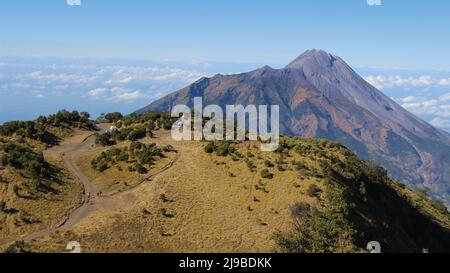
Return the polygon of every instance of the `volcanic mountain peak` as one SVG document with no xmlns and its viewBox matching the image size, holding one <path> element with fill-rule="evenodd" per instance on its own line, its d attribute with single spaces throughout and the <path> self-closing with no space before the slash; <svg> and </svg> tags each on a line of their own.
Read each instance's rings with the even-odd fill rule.
<svg viewBox="0 0 450 273">
<path fill-rule="evenodd" d="M 192 107 L 194 97 L 203 97 L 205 103 L 223 106 L 236 104 L 249 105 L 280 105 L 280 128 L 283 134 L 308 137 L 324 138 L 340 142 L 357 153 L 363 159 L 376 161 L 387 169 L 393 177 L 400 179 L 415 187 L 426 187 L 432 192 L 434 197 L 438 197 L 450 204 L 450 135 L 434 127 L 410 113 L 358 75 L 343 59 L 322 50 L 308 50 L 283 69 L 274 69 L 267 66 L 250 72 L 236 75 L 223 75 L 203 79 L 155 102 L 136 112 L 143 113 L 154 111 L 166 111 L 176 104 L 185 104 Z"/>
<path fill-rule="evenodd" d="M 318 49 L 311 49 L 313 50 L 308 50 L 302 54 L 289 64 L 285 67 L 288 69 L 301 69 L 306 66 L 311 67 L 311 66 L 322 67 L 332 67 L 336 61 L 344 62 L 340 58 L 332 54 L 322 50 Z"/>
</svg>

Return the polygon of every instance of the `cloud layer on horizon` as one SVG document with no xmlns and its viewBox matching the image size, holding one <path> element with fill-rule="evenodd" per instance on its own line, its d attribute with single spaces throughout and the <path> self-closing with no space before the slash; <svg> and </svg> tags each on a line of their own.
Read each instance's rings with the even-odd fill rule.
<svg viewBox="0 0 450 273">
<path fill-rule="evenodd" d="M 10 71 L 9 75 L 2 74 L 2 84 L 0 84 L 0 92 L 12 92 L 10 93 L 37 91 L 41 90 L 50 95 L 64 95 L 68 91 L 72 92 L 77 91 L 80 96 L 96 98 L 119 102 L 127 102 L 142 99 L 150 99 L 162 94 L 160 93 L 164 91 L 173 91 L 181 86 L 191 83 L 202 76 L 202 72 L 171 67 L 108 65 L 103 66 L 83 65 L 37 65 L 29 64 L 21 65 L 4 63 L 0 63 L 0 69 L 3 71 Z M 104 89 L 104 93 L 99 91 Z"/>
<path fill-rule="evenodd" d="M 93 63 L 77 60 L 25 59 L 16 60 L 0 60 L 0 123 L 14 119 L 32 119 L 39 115 L 53 112 L 63 108 L 90 111 L 94 116 L 102 112 L 117 111 L 128 113 L 145 106 L 154 100 L 188 85 L 203 76 L 211 76 L 217 73 L 227 71 L 247 71 L 253 68 L 225 64 L 212 68 L 210 64 L 202 63 L 134 63 L 109 61 L 104 63 Z M 367 71 L 362 73 L 365 79 L 412 113 L 440 128 L 450 131 L 450 72 L 417 74 L 420 72 L 400 72 L 392 70 L 390 71 Z"/>
<path fill-rule="evenodd" d="M 32 119 L 40 115 L 54 112 L 63 108 L 84 110 L 90 112 L 95 116 L 104 111 L 115 110 L 127 113 L 139 109 L 154 100 L 189 84 L 209 73 L 197 67 L 182 67 L 172 64 L 108 64 L 94 65 L 77 61 L 45 60 L 33 60 L 7 61 L 0 61 L 0 123 L 14 119 Z"/>
<path fill-rule="evenodd" d="M 432 76 L 428 75 L 416 76 L 394 75 L 396 76 L 382 75 L 372 75 L 364 77 L 364 79 L 391 97 L 404 108 L 435 126 L 450 132 L 450 78 L 448 75 L 444 76 Z"/>
</svg>

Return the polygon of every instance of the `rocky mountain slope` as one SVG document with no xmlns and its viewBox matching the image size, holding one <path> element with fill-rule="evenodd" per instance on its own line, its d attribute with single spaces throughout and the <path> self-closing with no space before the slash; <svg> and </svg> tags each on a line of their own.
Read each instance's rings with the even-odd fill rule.
<svg viewBox="0 0 450 273">
<path fill-rule="evenodd" d="M 417 188 L 425 187 L 433 196 L 450 204 L 450 135 L 434 127 L 410 113 L 367 82 L 339 57 L 320 50 L 309 50 L 282 69 L 274 69 L 267 66 L 247 73 L 232 75 L 217 75 L 211 78 L 202 78 L 191 85 L 150 104 L 136 113 L 143 113 L 153 111 L 168 111 L 173 105 L 180 104 L 192 105 L 194 97 L 202 96 L 206 104 L 232 105 L 237 104 L 280 105 L 280 119 L 282 134 L 327 139 L 340 142 L 355 152 L 363 159 L 376 161 L 388 170 L 391 176 Z"/>
</svg>

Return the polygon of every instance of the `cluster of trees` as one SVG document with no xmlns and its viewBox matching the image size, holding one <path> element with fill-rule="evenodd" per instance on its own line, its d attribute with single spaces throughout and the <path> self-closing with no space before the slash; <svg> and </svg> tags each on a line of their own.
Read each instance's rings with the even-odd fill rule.
<svg viewBox="0 0 450 273">
<path fill-rule="evenodd" d="M 108 122 L 113 123 L 115 123 L 122 119 L 123 117 L 122 113 L 118 112 L 112 112 L 114 113 L 109 113 L 104 115 L 104 119 Z"/>
<path fill-rule="evenodd" d="M 173 123 L 177 120 L 170 117 L 169 113 L 161 113 L 153 112 L 139 115 L 135 114 L 132 114 L 128 116 L 124 116 L 118 112 L 103 114 L 100 119 L 114 123 L 117 129 L 97 137 L 97 144 L 100 144 L 104 146 L 110 146 L 114 145 L 118 142 L 127 140 L 136 141 L 146 137 L 146 136 L 153 137 L 153 131 L 162 128 L 167 129 L 171 129 Z"/>
<path fill-rule="evenodd" d="M 130 126 L 134 124 L 152 124 L 157 128 L 162 128 L 167 130 L 171 130 L 172 126 L 177 119 L 178 118 L 172 118 L 169 113 L 150 112 L 150 113 L 143 114 L 139 115 L 135 114 L 131 114 L 131 115 L 126 117 L 121 120 L 121 124 L 117 124 L 120 126 L 122 125 L 125 126 Z"/>
<path fill-rule="evenodd" d="M 31 121 L 10 121 L 12 122 L 7 122 L 0 126 L 0 135 L 6 137 L 19 136 L 24 138 L 28 138 L 40 141 L 49 144 L 54 144 L 56 137 L 51 133 L 47 131 L 45 124 L 43 124 Z"/>
<path fill-rule="evenodd" d="M 95 128 L 95 124 L 89 120 L 89 114 L 85 112 L 80 113 L 76 111 L 68 112 L 70 111 L 62 110 L 57 113 L 48 117 L 42 116 L 34 121 L 15 121 L 7 122 L 0 126 L 0 135 L 7 137 L 18 136 L 37 140 L 47 144 L 53 145 L 57 143 L 57 137 L 49 131 L 49 127 L 65 128 L 76 127 L 91 130 Z"/>
<path fill-rule="evenodd" d="M 295 253 L 326 253 L 349 252 L 354 252 L 353 238 L 356 233 L 353 225 L 349 220 L 350 213 L 349 206 L 350 203 L 345 200 L 344 194 L 344 190 L 337 185 L 330 185 L 329 191 L 327 197 L 327 205 L 321 211 L 307 203 L 303 202 L 295 205 L 291 208 L 291 215 L 294 221 L 294 229 L 290 232 L 286 233 L 276 232 L 273 238 L 282 252 Z"/>
<path fill-rule="evenodd" d="M 151 167 L 153 164 L 157 157 L 164 157 L 164 153 L 167 152 L 174 151 L 172 146 L 166 146 L 162 148 L 157 147 L 155 143 L 149 144 L 144 144 L 134 140 L 128 147 L 122 148 L 112 148 L 103 153 L 91 162 L 92 168 L 100 172 L 102 172 L 119 163 L 123 162 L 128 164 L 128 171 L 133 172 L 137 172 L 142 174 L 147 173 L 148 169 L 144 166 Z"/>
<path fill-rule="evenodd" d="M 23 176 L 28 176 L 30 179 L 28 184 L 31 188 L 41 192 L 54 192 L 50 183 L 55 180 L 54 178 L 55 170 L 44 158 L 43 153 L 37 153 L 29 148 L 10 142 L 9 142 L 1 146 L 3 154 L 0 158 L 0 165 L 4 167 L 8 166 L 21 172 Z M 20 197 L 17 186 L 15 184 L 15 194 Z"/>
<path fill-rule="evenodd" d="M 113 148 L 101 153 L 101 155 L 91 161 L 91 165 L 93 169 L 97 171 L 102 172 L 106 170 L 112 165 L 119 162 L 127 162 L 129 158 L 129 153 L 124 148 L 124 150 L 117 148 Z"/>
<path fill-rule="evenodd" d="M 97 135 L 96 140 L 96 144 L 104 146 L 110 146 L 114 145 L 118 142 L 128 140 L 133 141 L 137 141 L 146 137 L 147 136 L 152 137 L 153 133 L 154 125 L 146 123 L 148 124 L 141 124 L 129 127 L 125 127 L 115 130 L 106 133 L 102 135 Z"/>
<path fill-rule="evenodd" d="M 50 165 L 45 160 L 42 153 L 37 153 L 27 147 L 21 146 L 10 142 L 2 145 L 1 149 L 4 153 L 0 159 L 0 164 L 3 166 L 9 166 L 15 169 L 20 170 L 34 179 L 45 178 L 49 178 L 52 173 L 52 169 Z"/>
<path fill-rule="evenodd" d="M 90 117 L 89 113 L 85 112 L 71 111 L 71 112 L 66 110 L 62 110 L 54 114 L 47 117 L 43 116 L 39 117 L 36 122 L 41 124 L 45 124 L 56 127 L 74 127 L 87 129 L 89 130 L 94 129 L 95 123 L 89 119 Z"/>
</svg>

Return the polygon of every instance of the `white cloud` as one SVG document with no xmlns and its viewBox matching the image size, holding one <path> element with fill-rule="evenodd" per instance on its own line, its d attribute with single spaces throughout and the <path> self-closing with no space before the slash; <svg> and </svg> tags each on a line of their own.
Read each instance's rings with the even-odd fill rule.
<svg viewBox="0 0 450 273">
<path fill-rule="evenodd" d="M 449 93 L 442 95 L 440 98 L 440 100 L 445 101 L 450 101 L 450 93 Z"/>
<path fill-rule="evenodd" d="M 444 101 L 436 99 L 431 99 L 427 100 L 401 104 L 403 105 L 401 106 L 408 110 L 419 116 L 428 116 L 445 118 L 450 117 L 450 105 Z"/>
<path fill-rule="evenodd" d="M 28 84 L 24 83 L 17 82 L 19 83 L 13 83 L 9 85 L 10 88 L 19 89 L 26 89 L 32 87 Z"/>
<path fill-rule="evenodd" d="M 51 73 L 45 73 L 41 71 L 36 71 L 29 73 L 23 73 L 17 75 L 12 79 L 22 81 L 38 81 L 43 82 L 49 84 L 60 84 L 60 83 L 64 84 L 71 83 L 78 84 L 82 83 L 83 84 L 87 84 L 95 81 L 98 79 L 96 76 L 92 76 L 88 73 L 84 74 L 80 73 L 76 74 L 70 73 L 61 73 L 57 74 Z"/>
<path fill-rule="evenodd" d="M 381 0 L 367 0 L 367 4 L 371 6 L 378 6 L 382 5 L 382 4 Z"/>
<path fill-rule="evenodd" d="M 134 101 L 136 100 L 145 98 L 147 96 L 143 95 L 140 91 L 135 91 L 131 92 L 127 92 L 116 95 L 111 98 L 111 100 L 116 101 Z"/>
<path fill-rule="evenodd" d="M 97 88 L 89 91 L 89 95 L 92 97 L 99 97 L 105 94 L 108 90 L 105 88 Z"/>
<path fill-rule="evenodd" d="M 141 92 L 142 91 L 137 90 L 129 89 L 121 87 L 115 87 L 111 88 L 97 88 L 89 91 L 89 96 L 94 97 L 92 98 L 106 100 L 116 102 L 122 102 L 120 101 L 130 102 L 135 101 L 139 99 L 144 99 L 148 97 Z"/>
<path fill-rule="evenodd" d="M 200 78 L 204 73 L 176 68 L 164 67 L 124 67 L 111 67 L 111 71 L 107 72 L 103 70 L 102 73 L 112 73 L 111 77 L 107 79 L 104 83 L 108 85 L 117 85 L 158 83 L 158 84 L 166 82 L 175 83 L 179 83 L 185 85 L 193 82 Z"/>
<path fill-rule="evenodd" d="M 111 95 L 112 95 L 109 99 L 116 102 L 121 101 L 134 101 L 140 99 L 146 98 L 146 96 L 139 91 L 137 90 L 128 89 L 120 87 L 114 87 L 112 88 L 111 89 Z"/>
<path fill-rule="evenodd" d="M 402 98 L 401 101 L 405 103 L 412 103 L 417 101 L 419 99 L 413 96 L 407 96 L 409 97 Z"/>
<path fill-rule="evenodd" d="M 450 86 L 450 78 L 447 78 L 439 80 L 439 85 L 444 86 Z"/>
<path fill-rule="evenodd" d="M 125 84 L 132 82 L 132 81 L 136 79 L 133 77 L 127 77 L 119 81 L 120 83 Z"/>
<path fill-rule="evenodd" d="M 445 119 L 440 117 L 437 117 L 430 121 L 430 124 L 437 127 L 446 129 L 450 129 L 450 117 L 449 119 Z"/>
<path fill-rule="evenodd" d="M 81 0 L 66 0 L 67 4 L 70 6 L 81 6 Z"/>
<path fill-rule="evenodd" d="M 400 87 L 428 87 L 436 85 L 444 85 L 444 81 L 447 79 L 439 79 L 433 78 L 430 76 L 425 75 L 418 77 L 413 77 L 391 76 L 369 76 L 365 77 L 365 80 L 377 88 L 383 90 L 381 89 Z M 450 85 L 450 78 L 449 83 Z"/>
</svg>

